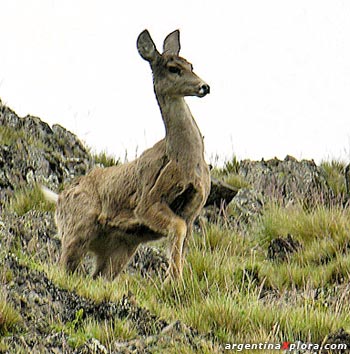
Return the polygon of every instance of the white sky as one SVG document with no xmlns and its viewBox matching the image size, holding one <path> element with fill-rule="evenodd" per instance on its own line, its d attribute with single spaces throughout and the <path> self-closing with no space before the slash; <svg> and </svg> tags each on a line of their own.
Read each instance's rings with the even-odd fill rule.
<svg viewBox="0 0 350 354">
<path fill-rule="evenodd" d="M 211 86 L 211 94 L 202 99 L 190 98 L 188 102 L 205 139 L 207 160 L 212 162 L 216 153 L 222 160 L 235 154 L 240 158 L 284 158 L 287 153 L 299 158 L 313 158 L 317 161 L 329 158 L 342 158 L 350 161 L 350 0 L 210 0 L 144 1 L 130 0 L 121 2 L 109 0 L 0 0 L 0 98 L 21 116 L 32 114 L 51 124 L 58 123 L 75 133 L 96 151 L 105 150 L 118 157 L 124 157 L 126 150 L 130 159 L 163 137 L 164 129 L 154 95 L 149 65 L 139 57 L 136 47 L 137 36 L 144 28 L 148 28 L 160 51 L 164 37 L 178 27 L 181 31 L 182 55 L 193 63 L 196 73 Z"/>
</svg>

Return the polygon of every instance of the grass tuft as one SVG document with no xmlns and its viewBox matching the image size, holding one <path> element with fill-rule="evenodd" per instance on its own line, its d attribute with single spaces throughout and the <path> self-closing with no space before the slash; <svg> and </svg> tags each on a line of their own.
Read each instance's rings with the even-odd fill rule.
<svg viewBox="0 0 350 354">
<path fill-rule="evenodd" d="M 1 293 L 0 296 L 0 335 L 5 335 L 9 333 L 9 332 L 13 332 L 17 326 L 21 324 L 21 317 L 17 310 L 13 308 L 13 307 L 8 301 L 3 293 Z"/>
<path fill-rule="evenodd" d="M 9 209 L 15 212 L 18 216 L 22 216 L 26 213 L 31 210 L 36 210 L 45 212 L 54 211 L 55 207 L 53 203 L 48 202 L 45 198 L 41 190 L 39 185 L 34 185 L 32 186 L 26 186 L 22 188 L 16 190 L 13 195 L 9 202 Z"/>
<path fill-rule="evenodd" d="M 320 167 L 324 174 L 328 184 L 331 189 L 336 197 L 343 197 L 346 193 L 345 175 L 345 171 L 346 163 L 342 161 L 336 160 L 329 161 L 321 161 Z"/>
<path fill-rule="evenodd" d="M 113 166 L 120 164 L 120 159 L 116 159 L 115 157 L 108 155 L 109 154 L 105 151 L 103 151 L 99 153 L 93 155 L 93 159 L 95 163 L 104 167 L 108 167 Z"/>
<path fill-rule="evenodd" d="M 43 142 L 29 134 L 24 130 L 20 129 L 21 130 L 17 130 L 13 128 L 5 126 L 0 126 L 0 144 L 2 145 L 13 146 L 18 146 L 18 144 L 23 140 L 24 142 L 25 140 L 28 145 L 31 145 L 41 149 L 47 148 Z"/>
</svg>

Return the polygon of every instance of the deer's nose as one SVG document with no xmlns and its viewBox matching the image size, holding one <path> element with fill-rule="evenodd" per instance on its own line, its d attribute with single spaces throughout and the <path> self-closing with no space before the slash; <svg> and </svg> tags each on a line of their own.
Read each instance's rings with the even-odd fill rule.
<svg viewBox="0 0 350 354">
<path fill-rule="evenodd" d="M 210 93 L 210 86 L 207 84 L 203 84 L 200 88 L 199 93 L 204 96 Z"/>
</svg>

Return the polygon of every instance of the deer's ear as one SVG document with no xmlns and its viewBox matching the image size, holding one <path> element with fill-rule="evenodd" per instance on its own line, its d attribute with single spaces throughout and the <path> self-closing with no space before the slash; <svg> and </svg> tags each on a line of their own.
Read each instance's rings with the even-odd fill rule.
<svg viewBox="0 0 350 354">
<path fill-rule="evenodd" d="M 149 30 L 144 30 L 139 36 L 137 40 L 137 46 L 139 53 L 143 59 L 147 60 L 151 63 L 155 61 L 160 55 L 157 50 L 155 45 L 148 31 Z"/>
<path fill-rule="evenodd" d="M 180 43 L 180 34 L 179 30 L 175 30 L 175 31 L 171 33 L 165 38 L 163 46 L 163 53 L 174 55 L 179 55 L 179 53 L 181 48 Z"/>
</svg>

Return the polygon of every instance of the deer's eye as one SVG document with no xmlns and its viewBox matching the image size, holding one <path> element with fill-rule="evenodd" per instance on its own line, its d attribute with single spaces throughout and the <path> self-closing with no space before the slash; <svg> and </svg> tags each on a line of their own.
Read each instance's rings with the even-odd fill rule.
<svg viewBox="0 0 350 354">
<path fill-rule="evenodd" d="M 181 69 L 175 66 L 169 66 L 168 69 L 170 73 L 176 74 L 180 75 L 181 73 Z"/>
</svg>

